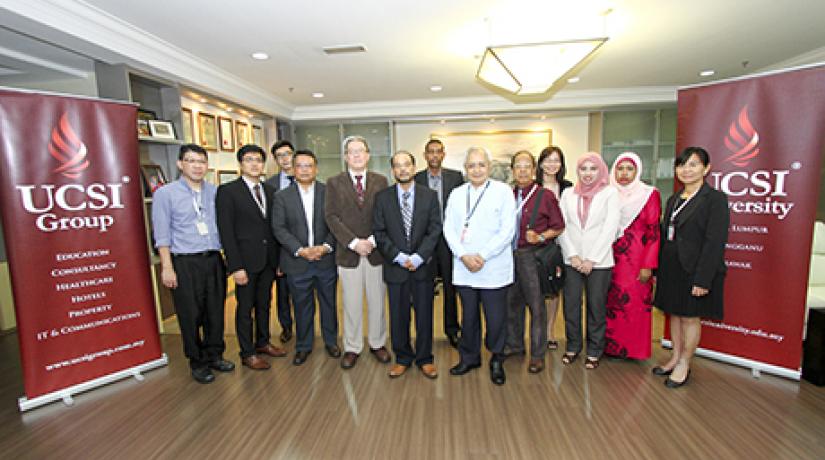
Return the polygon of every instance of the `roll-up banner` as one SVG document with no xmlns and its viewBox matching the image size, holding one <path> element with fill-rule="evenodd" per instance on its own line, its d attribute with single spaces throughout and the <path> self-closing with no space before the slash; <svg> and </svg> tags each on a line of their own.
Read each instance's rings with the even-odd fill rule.
<svg viewBox="0 0 825 460">
<path fill-rule="evenodd" d="M 680 89 L 678 93 L 677 152 L 688 146 L 702 146 L 710 152 L 712 168 L 706 182 L 728 195 L 731 218 L 725 261 L 728 269 L 725 290 L 724 321 L 702 320 L 701 352 L 754 369 L 798 379 L 800 374 L 803 328 L 809 265 L 822 157 L 825 150 L 825 68 L 821 65 Z"/>
<path fill-rule="evenodd" d="M 140 185 L 135 105 L 130 104 L 12 90 L 0 89 L 0 203 L 14 300 L 24 382 L 25 396 L 18 401 L 21 411 L 60 399 L 70 404 L 72 394 L 165 364 L 166 358 L 161 351 L 149 271 L 149 263 L 143 216 L 143 201 Z"/>
</svg>

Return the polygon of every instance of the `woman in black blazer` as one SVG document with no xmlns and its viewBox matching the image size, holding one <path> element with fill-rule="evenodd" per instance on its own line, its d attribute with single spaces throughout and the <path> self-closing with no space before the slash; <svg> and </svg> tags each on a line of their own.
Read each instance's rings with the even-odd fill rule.
<svg viewBox="0 0 825 460">
<path fill-rule="evenodd" d="M 665 313 L 669 314 L 673 347 L 672 357 L 665 365 L 653 367 L 652 372 L 657 375 L 668 376 L 664 384 L 671 389 L 687 384 L 690 372 L 690 361 L 700 340 L 701 330 L 700 317 L 723 319 L 723 291 L 726 268 L 724 261 L 724 251 L 728 236 L 729 220 L 729 209 L 726 195 L 710 187 L 704 180 L 710 169 L 710 159 L 707 151 L 699 147 L 687 147 L 675 160 L 675 174 L 684 187 L 669 198 L 666 205 L 662 225 L 655 305 Z"/>
</svg>

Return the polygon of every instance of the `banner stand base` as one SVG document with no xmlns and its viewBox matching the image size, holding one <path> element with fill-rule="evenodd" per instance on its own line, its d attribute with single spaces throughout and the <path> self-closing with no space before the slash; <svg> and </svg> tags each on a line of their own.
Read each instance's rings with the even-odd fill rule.
<svg viewBox="0 0 825 460">
<path fill-rule="evenodd" d="M 775 375 L 793 380 L 799 381 L 801 377 L 801 371 L 797 371 L 736 356 L 702 348 L 697 348 L 695 354 L 704 357 L 746 368 L 750 368 L 753 378 L 760 378 L 762 372 Z M 662 338 L 661 343 L 663 347 L 672 348 L 672 341 Z"/>
<path fill-rule="evenodd" d="M 19 410 L 22 412 L 48 404 L 61 399 L 65 405 L 70 406 L 74 403 L 73 395 L 81 393 L 113 382 L 127 378 L 132 377 L 139 381 L 143 381 L 144 377 L 142 373 L 168 364 L 168 357 L 164 352 L 160 358 L 131 368 L 126 369 L 85 382 L 31 399 L 24 397 L 18 399 Z"/>
</svg>

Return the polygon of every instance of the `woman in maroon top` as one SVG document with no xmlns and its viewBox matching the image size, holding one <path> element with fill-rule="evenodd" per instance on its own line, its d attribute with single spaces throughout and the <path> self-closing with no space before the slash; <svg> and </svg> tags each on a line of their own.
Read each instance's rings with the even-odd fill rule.
<svg viewBox="0 0 825 460">
<path fill-rule="evenodd" d="M 505 353 L 514 354 L 524 354 L 524 312 L 525 306 L 529 308 L 531 319 L 529 372 L 534 373 L 540 372 L 544 367 L 544 358 L 547 340 L 547 312 L 537 272 L 534 254 L 539 248 L 548 244 L 555 244 L 553 240 L 564 230 L 564 224 L 555 195 L 534 181 L 537 165 L 535 159 L 529 151 L 519 151 L 512 157 L 511 166 L 516 184 L 514 191 L 517 202 L 517 221 L 516 232 L 513 243 L 514 253 L 515 281 L 508 291 L 507 335 Z M 530 228 L 531 215 L 536 208 L 535 224 Z"/>
</svg>

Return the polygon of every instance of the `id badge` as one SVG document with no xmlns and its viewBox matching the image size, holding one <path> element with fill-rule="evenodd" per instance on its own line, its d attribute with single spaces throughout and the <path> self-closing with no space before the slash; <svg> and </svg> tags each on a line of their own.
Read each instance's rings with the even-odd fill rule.
<svg viewBox="0 0 825 460">
<path fill-rule="evenodd" d="M 200 221 L 196 223 L 196 227 L 199 234 L 199 235 L 204 236 L 208 235 L 208 228 L 206 222 Z"/>
<path fill-rule="evenodd" d="M 468 238 L 469 234 L 468 228 L 466 227 L 464 227 L 461 233 L 460 241 L 461 243 L 465 243 Z"/>
<path fill-rule="evenodd" d="M 675 236 L 675 229 L 674 225 L 670 224 L 667 229 L 667 240 L 669 241 L 673 241 Z"/>
</svg>

